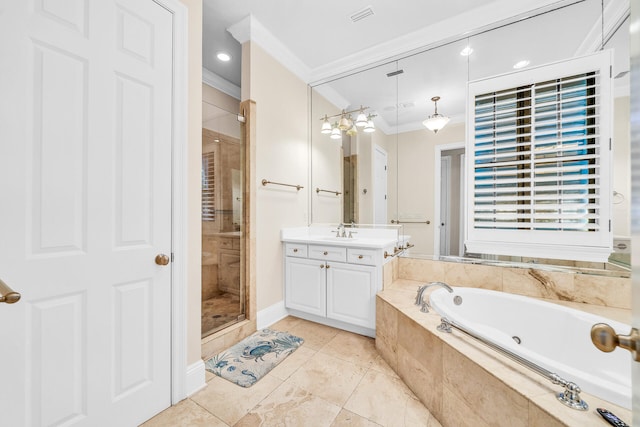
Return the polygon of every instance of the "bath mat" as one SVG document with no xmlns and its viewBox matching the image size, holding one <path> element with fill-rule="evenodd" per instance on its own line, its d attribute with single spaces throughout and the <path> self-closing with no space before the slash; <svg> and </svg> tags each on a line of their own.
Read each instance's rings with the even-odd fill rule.
<svg viewBox="0 0 640 427">
<path fill-rule="evenodd" d="M 242 387 L 250 387 L 297 349 L 305 340 L 287 333 L 268 329 L 264 329 L 254 333 L 237 344 L 211 358 L 204 363 L 207 370 Z"/>
</svg>

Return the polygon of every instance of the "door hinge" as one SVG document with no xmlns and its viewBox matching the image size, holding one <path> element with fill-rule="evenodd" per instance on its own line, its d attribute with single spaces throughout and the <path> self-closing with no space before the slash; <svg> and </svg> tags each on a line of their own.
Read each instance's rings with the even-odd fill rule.
<svg viewBox="0 0 640 427">
<path fill-rule="evenodd" d="M 384 168 L 385 172 L 387 170 L 387 166 L 385 164 Z"/>
<path fill-rule="evenodd" d="M 611 152 L 612 148 L 612 138 L 609 138 L 609 149 Z"/>
<path fill-rule="evenodd" d="M 612 222 L 610 218 L 609 223 L 609 232 L 611 232 L 612 228 Z"/>
<path fill-rule="evenodd" d="M 170 256 L 171 263 L 172 262 L 174 262 L 174 253 L 172 252 Z"/>
<path fill-rule="evenodd" d="M 384 199 L 387 200 L 387 196 L 385 193 Z"/>
</svg>

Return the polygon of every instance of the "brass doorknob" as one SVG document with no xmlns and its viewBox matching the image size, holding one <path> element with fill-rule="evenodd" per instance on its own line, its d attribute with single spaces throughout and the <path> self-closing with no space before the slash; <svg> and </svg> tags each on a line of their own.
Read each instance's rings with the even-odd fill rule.
<svg viewBox="0 0 640 427">
<path fill-rule="evenodd" d="M 591 338 L 594 345 L 603 352 L 612 352 L 617 346 L 630 351 L 635 361 L 640 361 L 640 333 L 637 328 L 632 328 L 629 335 L 622 335 L 616 334 L 615 330 L 610 325 L 603 323 L 599 323 L 592 326 L 591 333 Z"/>
<path fill-rule="evenodd" d="M 169 256 L 168 256 L 164 254 L 158 254 L 155 258 L 155 262 L 156 264 L 164 266 L 169 264 L 170 260 Z"/>
<path fill-rule="evenodd" d="M 11 304 L 18 302 L 21 298 L 21 294 L 12 290 L 5 282 L 0 279 L 0 303 L 4 303 Z"/>
</svg>

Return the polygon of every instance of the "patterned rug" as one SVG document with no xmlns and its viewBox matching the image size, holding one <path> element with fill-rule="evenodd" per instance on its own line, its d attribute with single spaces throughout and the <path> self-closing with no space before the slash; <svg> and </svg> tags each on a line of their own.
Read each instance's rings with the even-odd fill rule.
<svg viewBox="0 0 640 427">
<path fill-rule="evenodd" d="M 229 349 L 218 354 L 205 362 L 205 366 L 207 370 L 242 387 L 250 387 L 297 349 L 304 341 L 303 339 L 284 332 L 274 331 L 267 328 L 254 333 Z"/>
</svg>

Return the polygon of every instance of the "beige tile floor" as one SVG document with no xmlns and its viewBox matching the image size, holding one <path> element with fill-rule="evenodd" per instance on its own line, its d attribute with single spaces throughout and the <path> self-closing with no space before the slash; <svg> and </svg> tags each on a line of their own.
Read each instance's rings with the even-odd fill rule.
<svg viewBox="0 0 640 427">
<path fill-rule="evenodd" d="M 371 427 L 376 426 L 436 427 L 441 425 L 389 367 L 376 351 L 373 339 L 289 316 L 273 325 L 272 329 L 289 332 L 304 339 L 305 343 L 251 388 L 243 388 L 207 372 L 207 387 L 146 422 L 144 427 L 171 426 L 208 426 L 217 427 L 290 426 L 294 427 L 337 426 Z"/>
</svg>

